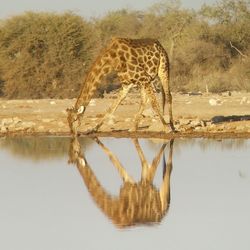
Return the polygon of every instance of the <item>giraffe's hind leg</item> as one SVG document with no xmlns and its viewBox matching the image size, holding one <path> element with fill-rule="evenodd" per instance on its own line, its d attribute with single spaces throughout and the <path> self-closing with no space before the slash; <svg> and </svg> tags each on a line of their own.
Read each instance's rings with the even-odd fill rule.
<svg viewBox="0 0 250 250">
<path fill-rule="evenodd" d="M 173 145 L 174 141 L 173 138 L 170 142 L 170 145 L 168 159 L 167 164 L 164 158 L 164 165 L 165 171 L 162 184 L 160 188 L 160 194 L 162 209 L 162 211 L 165 211 L 169 205 L 170 201 L 170 177 L 172 170 L 173 166 L 172 162 L 173 156 Z"/>
<path fill-rule="evenodd" d="M 156 96 L 154 92 L 154 89 L 151 84 L 149 84 L 145 87 L 146 91 L 146 92 L 148 96 L 148 97 L 150 100 L 152 107 L 155 112 L 159 117 L 163 125 L 165 130 L 167 130 L 169 124 L 166 122 L 163 116 L 163 113 L 161 112 L 159 104 Z"/>
<path fill-rule="evenodd" d="M 147 180 L 150 182 L 154 181 L 153 180 L 158 166 L 162 155 L 163 154 L 166 147 L 166 143 L 164 143 L 161 147 L 158 153 L 154 158 L 152 162 L 151 166 L 147 174 Z"/>
</svg>

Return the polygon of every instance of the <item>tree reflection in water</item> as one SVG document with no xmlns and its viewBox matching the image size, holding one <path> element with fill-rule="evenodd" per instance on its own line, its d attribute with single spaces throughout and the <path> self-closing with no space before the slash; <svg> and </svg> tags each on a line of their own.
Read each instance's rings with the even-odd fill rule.
<svg viewBox="0 0 250 250">
<path fill-rule="evenodd" d="M 7 150 L 12 154 L 19 157 L 29 159 L 36 161 L 65 157 L 68 153 L 70 141 L 70 138 L 66 137 L 35 137 L 31 136 L 29 137 L 8 137 L 0 139 L 0 148 Z M 79 138 L 80 143 L 85 146 L 85 148 L 90 146 L 94 142 L 88 138 Z"/>
</svg>

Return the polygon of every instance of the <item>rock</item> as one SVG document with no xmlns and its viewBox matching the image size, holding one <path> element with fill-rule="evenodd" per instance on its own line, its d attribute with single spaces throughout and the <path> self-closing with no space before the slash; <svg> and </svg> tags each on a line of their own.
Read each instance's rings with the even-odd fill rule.
<svg viewBox="0 0 250 250">
<path fill-rule="evenodd" d="M 27 122 L 22 122 L 22 127 L 25 128 L 31 128 L 37 124 L 34 122 L 29 121 Z"/>
<path fill-rule="evenodd" d="M 89 103 L 89 106 L 96 106 L 96 102 L 93 98 Z"/>
<path fill-rule="evenodd" d="M 192 120 L 190 123 L 190 125 L 194 127 L 201 126 L 201 120 L 197 119 L 196 120 Z"/>
<path fill-rule="evenodd" d="M 240 102 L 241 105 L 245 103 L 248 103 L 248 99 L 245 95 L 244 98 L 243 96 Z"/>
<path fill-rule="evenodd" d="M 185 127 L 180 127 L 178 131 L 182 132 L 186 132 L 187 128 Z"/>
<path fill-rule="evenodd" d="M 190 119 L 186 119 L 182 118 L 183 119 L 179 119 L 179 122 L 180 126 L 191 124 L 189 123 L 191 122 Z"/>
<path fill-rule="evenodd" d="M 175 124 L 174 126 L 177 131 L 180 129 L 180 124 Z"/>
<path fill-rule="evenodd" d="M 16 127 L 14 123 L 12 123 L 8 126 L 8 130 L 12 130 L 11 131 L 15 130 Z"/>
<path fill-rule="evenodd" d="M 13 119 L 13 123 L 16 125 L 21 123 L 23 121 L 18 117 L 14 117 Z"/>
<path fill-rule="evenodd" d="M 211 126 L 212 124 L 212 122 L 210 121 L 206 121 L 206 126 Z"/>
<path fill-rule="evenodd" d="M 44 129 L 44 126 L 40 126 L 36 129 L 40 132 L 44 131 L 45 127 Z"/>
<path fill-rule="evenodd" d="M 2 118 L 1 126 L 7 126 L 13 123 L 13 118 L 4 118 L 3 120 Z"/>
<path fill-rule="evenodd" d="M 2 133 L 6 133 L 8 131 L 6 127 L 2 126 L 1 129 L 1 131 Z"/>
<path fill-rule="evenodd" d="M 55 105 L 57 103 L 54 101 L 50 101 L 51 106 L 52 105 Z"/>
<path fill-rule="evenodd" d="M 199 131 L 203 130 L 202 129 L 202 127 L 200 126 L 198 126 L 194 128 L 194 130 Z"/>
<path fill-rule="evenodd" d="M 208 128 L 208 131 L 212 131 L 216 130 L 216 125 L 215 124 L 211 124 Z"/>
<path fill-rule="evenodd" d="M 222 101 L 221 100 L 216 98 L 217 99 L 212 98 L 210 99 L 209 100 L 209 104 L 212 106 L 222 105 Z"/>
<path fill-rule="evenodd" d="M 200 120 L 201 124 L 202 127 L 206 127 L 207 126 L 207 122 L 203 120 Z"/>
<path fill-rule="evenodd" d="M 222 92 L 221 95 L 225 97 L 230 96 L 233 94 L 229 91 L 225 91 L 227 92 Z"/>
</svg>

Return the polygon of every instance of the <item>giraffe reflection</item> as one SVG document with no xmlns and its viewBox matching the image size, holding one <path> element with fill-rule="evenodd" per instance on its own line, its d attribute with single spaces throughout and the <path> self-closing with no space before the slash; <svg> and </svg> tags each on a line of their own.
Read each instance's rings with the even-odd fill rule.
<svg viewBox="0 0 250 250">
<path fill-rule="evenodd" d="M 123 184 L 120 189 L 119 197 L 113 197 L 105 190 L 97 179 L 94 173 L 88 163 L 84 155 L 81 151 L 81 147 L 76 137 L 72 139 L 69 154 L 69 162 L 76 164 L 88 190 L 95 202 L 99 207 L 112 221 L 116 226 L 121 227 L 132 226 L 138 224 L 147 224 L 160 222 L 166 213 L 168 209 L 170 201 L 170 177 L 172 169 L 173 140 L 170 141 L 170 146 L 167 164 L 164 155 L 164 150 L 167 144 L 163 144 L 151 164 L 148 163 L 137 139 L 133 139 L 134 144 L 140 158 L 142 170 L 141 173 L 141 180 L 136 183 L 130 175 L 126 171 L 116 156 L 97 138 L 94 138 L 96 142 L 108 156 L 123 180 Z M 159 190 L 152 183 L 158 166 L 162 156 L 164 160 L 163 180 Z"/>
</svg>

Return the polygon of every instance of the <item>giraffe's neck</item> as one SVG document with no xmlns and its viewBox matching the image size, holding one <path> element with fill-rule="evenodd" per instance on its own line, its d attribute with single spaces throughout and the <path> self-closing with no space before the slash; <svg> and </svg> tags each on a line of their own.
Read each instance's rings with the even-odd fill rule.
<svg viewBox="0 0 250 250">
<path fill-rule="evenodd" d="M 78 166 L 78 169 L 81 175 L 88 190 L 96 204 L 108 217 L 112 219 L 113 214 L 115 214 L 118 206 L 118 202 L 117 198 L 111 196 L 102 186 L 96 177 L 94 173 L 91 168 L 87 165 L 84 167 Z"/>
<path fill-rule="evenodd" d="M 104 76 L 112 72 L 111 61 L 108 51 L 107 52 L 98 57 L 93 65 L 90 69 L 86 76 L 86 78 L 80 94 L 76 102 L 75 107 L 77 109 L 81 106 L 87 106 L 92 98 L 96 90 L 103 79 Z"/>
</svg>

